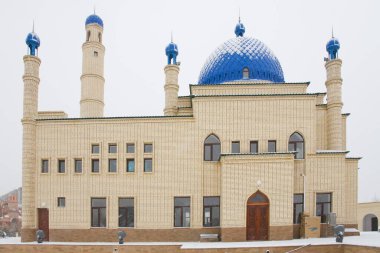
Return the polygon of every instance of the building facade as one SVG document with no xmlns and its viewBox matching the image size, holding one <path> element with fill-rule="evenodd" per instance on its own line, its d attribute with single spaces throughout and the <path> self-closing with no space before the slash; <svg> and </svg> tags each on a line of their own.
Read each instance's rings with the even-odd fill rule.
<svg viewBox="0 0 380 253">
<path fill-rule="evenodd" d="M 65 112 L 38 112 L 39 69 L 41 62 L 37 55 L 40 40 L 34 32 L 29 34 L 26 41 L 30 52 L 25 56 L 23 134 L 23 218 L 22 241 L 34 241 L 36 229 L 43 229 L 49 241 L 115 241 L 117 230 L 127 231 L 127 241 L 199 241 L 201 234 L 216 234 L 224 241 L 292 239 L 299 236 L 299 214 L 304 211 L 313 216 L 320 216 L 324 228 L 330 213 L 335 213 L 337 222 L 350 227 L 357 227 L 357 180 L 358 158 L 348 157 L 346 149 L 346 121 L 348 114 L 342 114 L 342 83 L 341 70 L 342 60 L 338 58 L 339 42 L 334 36 L 327 44 L 328 57 L 326 61 L 326 93 L 307 93 L 308 83 L 286 83 L 280 63 L 272 51 L 259 40 L 245 36 L 245 26 L 239 21 L 235 29 L 235 37 L 222 44 L 209 58 L 201 71 L 198 85 L 189 85 L 190 95 L 178 96 L 180 66 L 177 62 L 178 48 L 172 41 L 166 48 L 168 63 L 164 68 L 165 80 L 164 86 L 165 102 L 164 116 L 128 117 L 105 117 L 103 113 L 105 80 L 103 76 L 105 47 L 102 43 L 103 21 L 95 13 L 86 19 L 86 40 L 83 44 L 83 63 L 81 81 L 80 118 L 69 118 Z"/>
</svg>

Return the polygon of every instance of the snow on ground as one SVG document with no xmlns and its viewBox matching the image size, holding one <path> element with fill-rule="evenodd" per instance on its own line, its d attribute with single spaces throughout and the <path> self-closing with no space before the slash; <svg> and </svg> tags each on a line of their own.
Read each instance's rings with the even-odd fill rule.
<svg viewBox="0 0 380 253">
<path fill-rule="evenodd" d="M 335 242 L 335 238 L 311 238 L 309 239 L 300 239 L 277 241 L 256 241 L 234 242 L 163 242 L 127 242 L 123 245 L 153 245 L 157 246 L 162 245 L 182 245 L 181 249 L 195 249 L 218 248 L 237 248 L 260 247 L 290 246 L 319 245 L 341 244 Z M 354 236 L 344 237 L 343 244 L 365 246 L 380 247 L 380 232 L 361 232 L 361 236 Z M 118 245 L 118 242 L 44 242 L 42 245 L 48 244 L 49 245 Z M 15 238 L 10 236 L 9 238 L 0 238 L 0 244 L 19 244 L 24 245 L 33 244 L 37 244 L 37 242 L 21 243 L 20 237 Z"/>
</svg>

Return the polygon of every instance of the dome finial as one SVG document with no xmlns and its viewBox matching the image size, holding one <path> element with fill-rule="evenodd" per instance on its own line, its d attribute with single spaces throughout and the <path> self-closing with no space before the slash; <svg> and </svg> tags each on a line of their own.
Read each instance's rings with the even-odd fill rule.
<svg viewBox="0 0 380 253">
<path fill-rule="evenodd" d="M 332 26 L 332 31 L 331 38 L 326 45 L 326 51 L 328 52 L 329 60 L 333 60 L 337 58 L 338 58 L 338 52 L 340 48 L 340 43 L 338 39 L 334 37 L 334 31 Z"/>
<path fill-rule="evenodd" d="M 173 64 L 177 64 L 176 57 L 177 59 L 178 51 L 178 47 L 173 41 L 173 32 L 171 32 L 171 41 L 168 45 L 165 50 L 166 54 L 166 55 L 168 58 L 168 65 Z"/>
<path fill-rule="evenodd" d="M 40 46 L 40 40 L 38 36 L 34 31 L 34 19 L 33 21 L 32 28 L 32 32 L 30 32 L 27 36 L 26 41 L 25 41 L 29 49 L 29 54 L 35 56 L 39 46 Z"/>
<path fill-rule="evenodd" d="M 238 23 L 235 28 L 235 33 L 237 37 L 243 37 L 244 33 L 245 33 L 245 28 L 243 24 L 241 22 L 240 11 L 240 7 L 239 9 L 239 19 Z"/>
</svg>

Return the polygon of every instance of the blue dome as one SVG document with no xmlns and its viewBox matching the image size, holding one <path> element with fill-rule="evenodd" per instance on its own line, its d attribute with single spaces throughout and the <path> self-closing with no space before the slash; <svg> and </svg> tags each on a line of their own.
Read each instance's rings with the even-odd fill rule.
<svg viewBox="0 0 380 253">
<path fill-rule="evenodd" d="M 245 28 L 243 24 L 241 22 L 240 24 L 240 19 L 239 22 L 236 26 L 235 28 L 235 32 L 236 36 L 243 36 L 245 32 Z"/>
<path fill-rule="evenodd" d="M 332 37 L 328 42 L 326 45 L 326 49 L 329 53 L 329 50 L 338 50 L 340 47 L 340 43 L 338 39 L 334 37 Z"/>
<path fill-rule="evenodd" d="M 85 25 L 93 24 L 97 24 L 101 26 L 102 28 L 103 26 L 103 22 L 101 18 L 95 14 L 91 14 L 93 15 L 88 16 L 86 20 Z"/>
<path fill-rule="evenodd" d="M 337 55 L 339 48 L 340 50 L 340 44 L 338 39 L 334 37 L 332 37 L 328 42 L 326 45 L 326 50 L 329 54 L 329 58 L 332 60 L 337 58 L 338 54 Z"/>
<path fill-rule="evenodd" d="M 260 41 L 254 38 L 238 36 L 227 41 L 217 48 L 209 57 L 201 70 L 198 83 L 201 84 L 215 84 L 234 81 L 245 80 L 258 80 L 281 83 L 284 82 L 283 72 L 280 64 L 277 58 L 267 46 Z M 243 79 L 243 69 L 248 69 L 248 74 L 245 70 L 246 75 Z"/>
<path fill-rule="evenodd" d="M 40 45 L 40 40 L 37 34 L 33 32 L 32 32 L 28 34 L 26 38 L 26 43 L 29 47 L 31 46 L 35 46 L 33 47 L 38 48 Z"/>
<path fill-rule="evenodd" d="M 168 58 L 168 64 L 177 64 L 176 57 L 177 59 L 178 51 L 178 47 L 175 43 L 171 42 L 170 42 L 166 48 L 165 51 Z"/>
<path fill-rule="evenodd" d="M 25 41 L 26 41 L 27 47 L 28 45 L 30 55 L 36 55 L 36 51 L 40 45 L 40 40 L 37 34 L 33 32 L 32 32 L 28 34 Z"/>
<path fill-rule="evenodd" d="M 171 42 L 170 42 L 166 48 L 165 51 L 166 51 L 166 55 L 168 56 L 172 54 L 172 55 L 176 55 L 177 57 L 178 53 L 178 47 L 175 43 Z"/>
</svg>

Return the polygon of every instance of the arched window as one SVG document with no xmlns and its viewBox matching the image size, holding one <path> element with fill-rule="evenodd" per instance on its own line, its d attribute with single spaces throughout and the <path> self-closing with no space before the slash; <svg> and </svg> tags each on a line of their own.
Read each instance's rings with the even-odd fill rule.
<svg viewBox="0 0 380 253">
<path fill-rule="evenodd" d="M 304 140 L 302 136 L 299 133 L 295 132 L 290 136 L 289 141 L 288 147 L 288 151 L 296 151 L 295 155 L 295 159 L 304 159 Z"/>
<path fill-rule="evenodd" d="M 91 33 L 90 31 L 87 31 L 87 34 L 86 41 L 89 41 Z"/>
<path fill-rule="evenodd" d="M 258 191 L 250 196 L 247 202 L 249 204 L 254 204 L 265 203 L 269 203 L 269 200 L 266 195 L 262 193 L 262 192 L 258 190 Z"/>
<path fill-rule="evenodd" d="M 249 70 L 246 66 L 243 70 L 243 79 L 249 79 Z"/>
<path fill-rule="evenodd" d="M 218 161 L 220 157 L 221 150 L 220 141 L 218 137 L 212 134 L 205 139 L 204 146 L 204 160 L 207 161 Z"/>
<path fill-rule="evenodd" d="M 98 40 L 101 44 L 102 42 L 102 35 L 99 31 L 98 36 Z"/>
</svg>

